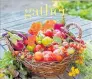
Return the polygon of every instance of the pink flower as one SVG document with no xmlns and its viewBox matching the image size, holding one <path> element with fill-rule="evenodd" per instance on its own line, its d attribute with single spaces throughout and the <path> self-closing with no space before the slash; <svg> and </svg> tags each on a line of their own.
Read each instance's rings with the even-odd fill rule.
<svg viewBox="0 0 92 79">
<path fill-rule="evenodd" d="M 64 27 L 64 24 L 55 24 L 54 27 L 54 29 L 60 30 L 61 27 Z"/>
</svg>

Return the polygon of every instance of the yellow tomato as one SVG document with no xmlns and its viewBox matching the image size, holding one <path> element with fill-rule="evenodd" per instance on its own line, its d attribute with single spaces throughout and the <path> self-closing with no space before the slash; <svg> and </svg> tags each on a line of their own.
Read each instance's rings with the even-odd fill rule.
<svg viewBox="0 0 92 79">
<path fill-rule="evenodd" d="M 53 39 L 49 37 L 46 37 L 42 39 L 42 43 L 45 47 L 46 46 L 50 45 L 53 41 Z"/>
<path fill-rule="evenodd" d="M 30 51 L 33 51 L 35 46 L 36 45 L 33 46 L 27 45 L 27 49 Z"/>
</svg>

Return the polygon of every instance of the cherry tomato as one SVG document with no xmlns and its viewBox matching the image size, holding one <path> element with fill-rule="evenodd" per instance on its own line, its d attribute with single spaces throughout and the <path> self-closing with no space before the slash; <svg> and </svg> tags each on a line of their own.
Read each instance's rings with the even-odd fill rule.
<svg viewBox="0 0 92 79">
<path fill-rule="evenodd" d="M 32 59 L 32 55 L 27 55 L 27 59 L 30 60 Z"/>
<path fill-rule="evenodd" d="M 76 50 L 77 47 L 77 44 L 75 43 L 74 42 L 73 46 Z"/>
<path fill-rule="evenodd" d="M 78 51 L 80 49 L 80 45 L 78 44 L 76 48 L 77 48 Z"/>
<path fill-rule="evenodd" d="M 82 45 L 83 48 L 86 48 L 86 45 Z"/>
<path fill-rule="evenodd" d="M 27 53 L 30 51 L 27 49 L 25 49 L 24 52 Z"/>
<path fill-rule="evenodd" d="M 46 49 L 49 51 L 53 51 L 54 49 L 53 45 L 50 46 Z"/>
<path fill-rule="evenodd" d="M 14 51 L 14 55 L 17 56 L 19 53 L 19 51 Z"/>
<path fill-rule="evenodd" d="M 61 47 L 61 51 L 64 52 L 66 51 L 66 48 L 65 47 Z"/>
<path fill-rule="evenodd" d="M 72 46 L 73 48 L 74 44 L 72 41 L 69 45 L 70 45 L 71 48 Z"/>
<path fill-rule="evenodd" d="M 70 47 L 69 46 L 68 42 L 63 42 L 64 47 L 66 48 Z"/>
</svg>

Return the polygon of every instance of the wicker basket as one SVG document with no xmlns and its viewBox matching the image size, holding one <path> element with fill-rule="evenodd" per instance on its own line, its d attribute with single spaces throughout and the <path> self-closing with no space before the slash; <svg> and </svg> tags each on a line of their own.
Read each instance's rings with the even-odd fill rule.
<svg viewBox="0 0 92 79">
<path fill-rule="evenodd" d="M 66 68 L 69 64 L 71 62 L 75 60 L 76 60 L 78 53 L 77 51 L 76 53 L 65 58 L 60 62 L 36 62 L 32 61 L 22 60 L 18 57 L 16 57 L 17 60 L 21 62 L 29 69 L 34 73 L 39 76 L 47 78 L 48 77 L 53 77 L 58 75 L 63 74 Z M 82 34 L 82 30 L 81 29 L 78 25 L 74 23 L 71 23 L 67 25 L 66 28 L 66 29 L 70 30 L 69 29 L 72 25 L 76 27 L 77 29 L 78 27 L 79 33 L 78 37 L 81 38 Z M 8 46 L 11 52 L 14 52 L 14 49 L 13 49 L 11 44 L 7 36 L 5 36 L 5 39 Z"/>
</svg>

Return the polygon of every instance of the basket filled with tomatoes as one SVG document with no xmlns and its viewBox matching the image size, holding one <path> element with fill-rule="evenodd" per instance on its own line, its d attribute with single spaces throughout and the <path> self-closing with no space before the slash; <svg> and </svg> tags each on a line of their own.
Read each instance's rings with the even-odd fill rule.
<svg viewBox="0 0 92 79">
<path fill-rule="evenodd" d="M 9 48 L 12 53 L 12 54 L 16 59 L 16 60 L 21 62 L 29 69 L 34 73 L 39 76 L 46 77 L 52 77 L 56 76 L 60 74 L 63 74 L 66 69 L 70 63 L 75 61 L 78 58 L 79 54 L 80 54 L 84 51 L 85 47 L 85 43 L 81 38 L 82 34 L 82 30 L 81 29 L 77 24 L 73 23 L 71 23 L 67 25 L 63 23 L 58 23 L 54 20 L 47 20 L 46 22 L 42 24 L 41 22 L 37 22 L 33 23 L 28 31 L 28 33 L 26 33 L 18 31 L 11 31 L 4 29 L 8 32 L 7 33 L 3 35 Z M 79 33 L 78 37 L 73 34 L 69 31 L 69 28 L 73 26 L 74 26 L 79 30 L 78 34 Z"/>
</svg>

